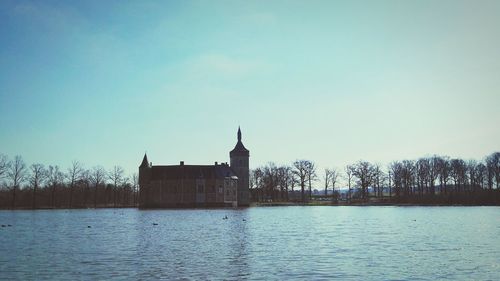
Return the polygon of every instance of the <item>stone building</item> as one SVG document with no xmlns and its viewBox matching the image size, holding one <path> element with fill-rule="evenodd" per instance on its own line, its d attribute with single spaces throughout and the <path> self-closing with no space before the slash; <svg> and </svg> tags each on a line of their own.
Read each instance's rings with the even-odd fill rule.
<svg viewBox="0 0 500 281">
<path fill-rule="evenodd" d="M 248 206 L 250 201 L 249 194 L 249 151 L 244 146 L 241 140 L 241 131 L 238 127 L 238 140 L 236 146 L 230 153 L 230 164 L 217 162 L 213 165 L 185 165 L 182 160 L 179 165 L 152 165 L 145 154 L 139 169 L 139 208 L 146 208 L 204 207 L 241 206 Z"/>
</svg>

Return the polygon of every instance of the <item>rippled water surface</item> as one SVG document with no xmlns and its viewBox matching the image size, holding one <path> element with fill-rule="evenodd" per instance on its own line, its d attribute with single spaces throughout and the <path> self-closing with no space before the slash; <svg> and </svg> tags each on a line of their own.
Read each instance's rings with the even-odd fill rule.
<svg viewBox="0 0 500 281">
<path fill-rule="evenodd" d="M 150 280 L 167 279 L 220 279 L 229 280 L 254 279 L 277 280 L 294 279 L 321 280 L 500 280 L 500 207 L 262 207 L 260 208 L 200 210 L 155 210 L 147 211 L 132 209 L 0 211 L 0 224 L 7 225 L 0 228 L 0 280 L 66 280 L 83 279 L 87 280 L 134 279 Z"/>
</svg>

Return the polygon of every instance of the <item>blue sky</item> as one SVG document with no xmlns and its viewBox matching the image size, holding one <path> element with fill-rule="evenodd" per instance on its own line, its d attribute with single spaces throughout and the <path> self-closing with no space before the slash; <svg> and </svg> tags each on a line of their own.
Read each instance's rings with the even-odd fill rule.
<svg viewBox="0 0 500 281">
<path fill-rule="evenodd" d="M 362 159 L 383 164 L 399 159 L 410 159 L 435 154 L 478 159 L 500 148 L 500 1 L 74 1 L 5 1 L 0 2 L 0 152 L 10 157 L 19 154 L 29 163 L 39 162 L 67 167 L 74 160 L 80 160 L 86 167 L 122 165 L 129 173 L 135 172 L 146 150 L 152 164 L 175 164 L 182 160 L 189 164 L 207 164 L 229 160 L 229 151 L 235 146 L 237 126 L 241 125 L 245 144 L 251 153 L 251 168 L 273 161 L 280 164 L 303 158 L 315 161 L 320 168 L 342 166 Z"/>
</svg>

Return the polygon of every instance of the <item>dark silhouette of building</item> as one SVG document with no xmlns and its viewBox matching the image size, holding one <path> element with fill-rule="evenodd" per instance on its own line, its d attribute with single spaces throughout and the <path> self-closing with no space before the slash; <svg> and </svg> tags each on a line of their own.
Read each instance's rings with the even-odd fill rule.
<svg viewBox="0 0 500 281">
<path fill-rule="evenodd" d="M 249 199 L 249 150 L 245 148 L 241 140 L 242 136 L 240 128 L 238 129 L 237 137 L 238 141 L 234 149 L 230 153 L 230 166 L 234 171 L 238 177 L 238 201 L 239 205 L 249 205 L 250 200 Z"/>
<path fill-rule="evenodd" d="M 213 165 L 185 165 L 182 160 L 179 165 L 157 166 L 152 165 L 145 154 L 139 169 L 139 184 L 140 188 L 139 199 L 139 207 L 144 208 L 194 207 L 239 206 L 248 206 L 250 201 L 249 194 L 249 151 L 244 146 L 241 140 L 241 131 L 238 127 L 238 141 L 235 147 L 230 153 L 230 164 L 217 162 Z"/>
</svg>

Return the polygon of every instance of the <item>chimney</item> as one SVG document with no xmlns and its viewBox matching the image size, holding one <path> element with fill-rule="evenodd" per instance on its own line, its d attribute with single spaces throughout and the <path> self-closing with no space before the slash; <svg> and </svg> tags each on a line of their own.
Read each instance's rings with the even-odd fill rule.
<svg viewBox="0 0 500 281">
<path fill-rule="evenodd" d="M 183 166 L 184 165 L 184 161 L 180 161 L 180 166 Z"/>
<path fill-rule="evenodd" d="M 215 163 L 215 166 L 219 165 L 218 164 L 217 160 Z"/>
</svg>

